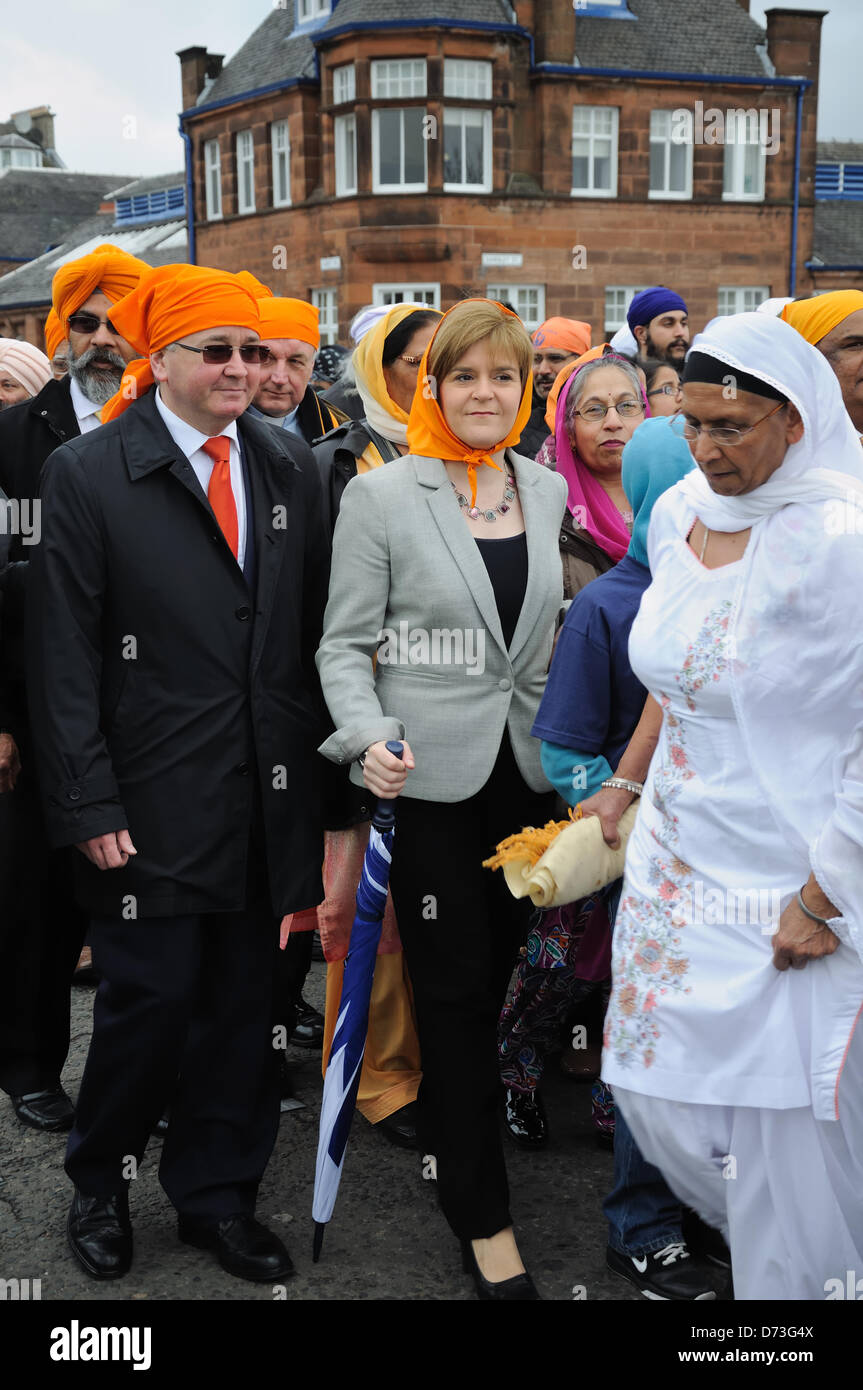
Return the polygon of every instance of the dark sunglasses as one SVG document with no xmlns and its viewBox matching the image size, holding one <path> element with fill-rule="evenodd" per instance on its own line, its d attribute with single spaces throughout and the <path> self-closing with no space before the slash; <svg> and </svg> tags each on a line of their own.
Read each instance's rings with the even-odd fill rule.
<svg viewBox="0 0 863 1390">
<path fill-rule="evenodd" d="M 241 360 L 244 364 L 258 364 L 269 360 L 270 353 L 268 348 L 260 344 L 245 344 L 237 348 L 229 344 L 215 344 L 200 348 L 178 342 L 173 345 L 200 354 L 204 363 L 210 365 L 225 365 L 231 361 L 235 351 L 239 352 Z"/>
<path fill-rule="evenodd" d="M 117 330 L 108 318 L 103 320 L 92 314 L 77 312 L 69 316 L 68 323 L 69 328 L 76 332 L 83 334 L 94 334 L 101 325 L 106 326 L 109 332 L 116 335 Z"/>
</svg>

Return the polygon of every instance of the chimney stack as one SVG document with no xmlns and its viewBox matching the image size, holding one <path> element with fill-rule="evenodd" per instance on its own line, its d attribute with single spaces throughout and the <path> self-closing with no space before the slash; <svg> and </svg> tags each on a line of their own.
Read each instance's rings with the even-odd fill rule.
<svg viewBox="0 0 863 1390">
<path fill-rule="evenodd" d="M 537 63 L 547 63 L 572 64 L 575 54 L 575 41 L 576 21 L 573 0 L 536 0 L 534 7 L 533 29 Z M 516 9 L 518 15 L 524 7 L 517 4 Z"/>
<path fill-rule="evenodd" d="M 193 46 L 177 53 L 181 66 L 182 110 L 186 110 L 194 106 L 208 78 L 213 79 L 221 72 L 225 55 L 209 54 L 205 47 Z"/>
</svg>

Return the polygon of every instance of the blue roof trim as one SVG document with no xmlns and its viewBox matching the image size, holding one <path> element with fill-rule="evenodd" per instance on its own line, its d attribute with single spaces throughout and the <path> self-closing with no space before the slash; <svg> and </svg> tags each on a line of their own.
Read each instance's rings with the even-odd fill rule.
<svg viewBox="0 0 863 1390">
<path fill-rule="evenodd" d="M 634 14 L 625 6 L 596 3 L 591 3 L 591 0 L 573 0 L 573 5 L 576 17 L 611 19 L 616 20 L 638 20 L 638 16 Z"/>
<path fill-rule="evenodd" d="M 321 31 L 314 38 L 315 44 L 353 32 L 396 30 L 407 30 L 440 27 L 507 34 L 528 40 L 530 44 L 532 64 L 534 53 L 533 33 L 520 25 L 485 21 L 430 16 L 420 19 L 402 19 L 371 21 L 361 20 L 350 22 Z"/>
<path fill-rule="evenodd" d="M 314 87 L 318 84 L 316 78 L 299 76 L 268 84 L 207 103 L 183 110 L 179 114 L 180 125 L 189 118 L 276 92 L 302 86 Z"/>
<path fill-rule="evenodd" d="M 863 264 L 843 263 L 836 264 L 832 263 L 822 263 L 815 261 L 806 261 L 805 266 L 808 270 L 819 271 L 829 271 L 833 272 L 846 271 L 863 271 Z"/>
<path fill-rule="evenodd" d="M 585 76 L 611 77 L 638 80 L 654 80 L 739 85 L 750 85 L 756 87 L 782 87 L 806 89 L 812 86 L 811 80 L 799 77 L 756 77 L 727 74 L 678 72 L 662 70 L 648 70 L 574 66 L 561 64 L 542 63 L 531 68 L 538 75 Z"/>
</svg>

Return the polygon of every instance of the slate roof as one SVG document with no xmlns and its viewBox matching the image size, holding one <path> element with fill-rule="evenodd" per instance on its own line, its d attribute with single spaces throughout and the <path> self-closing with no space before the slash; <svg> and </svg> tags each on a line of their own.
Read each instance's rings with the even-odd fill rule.
<svg viewBox="0 0 863 1390">
<path fill-rule="evenodd" d="M 107 189 L 129 179 L 126 175 L 81 173 L 47 168 L 37 169 L 11 169 L 0 171 L 0 255 L 30 259 L 41 255 L 48 247 L 62 242 L 77 223 L 97 212 Z"/>
<path fill-rule="evenodd" d="M 863 202 L 847 201 L 822 201 L 815 204 L 814 215 L 813 257 L 826 265 L 843 265 L 858 266 L 863 265 Z"/>
<path fill-rule="evenodd" d="M 37 150 L 41 155 L 42 151 L 41 145 L 25 138 L 16 133 L 9 134 L 0 134 L 0 147 L 5 148 L 22 148 L 32 150 Z"/>
<path fill-rule="evenodd" d="M 184 170 L 178 172 L 161 175 L 148 176 L 129 181 L 105 193 L 106 199 L 134 197 L 169 188 L 184 187 L 186 178 Z"/>
<path fill-rule="evenodd" d="M 63 264 L 86 254 L 102 243 L 109 242 L 154 266 L 188 261 L 188 248 L 186 224 L 184 219 L 121 230 L 114 226 L 113 213 L 88 217 L 71 229 L 66 239 L 51 251 L 0 278 L 0 309 L 24 307 L 49 306 L 51 298 L 51 284 L 56 270 Z"/>
<path fill-rule="evenodd" d="M 576 54 L 579 64 L 586 67 L 613 67 L 639 70 L 726 74 L 740 76 L 766 77 L 770 74 L 756 47 L 766 43 L 766 33 L 735 0 L 628 0 L 628 9 L 636 16 L 635 20 L 593 18 L 576 14 Z M 571 56 L 562 53 L 559 62 L 571 62 Z"/>
<path fill-rule="evenodd" d="M 628 0 L 634 19 L 609 19 L 576 15 L 576 55 L 562 46 L 556 62 L 586 66 L 766 77 L 770 71 L 758 48 L 766 43 L 765 31 L 733 0 Z M 294 77 L 316 78 L 315 43 L 326 39 L 328 32 L 352 23 L 374 24 L 429 19 L 515 27 L 514 12 L 507 0 L 340 0 L 330 17 L 314 31 L 290 37 L 294 28 L 294 5 L 273 9 L 212 83 L 205 86 L 196 103 L 201 106 Z"/>
<path fill-rule="evenodd" d="M 854 163 L 863 162 L 863 142 L 845 142 L 832 140 L 823 142 L 817 142 L 816 151 L 816 158 L 818 162 L 847 162 Z"/>
</svg>

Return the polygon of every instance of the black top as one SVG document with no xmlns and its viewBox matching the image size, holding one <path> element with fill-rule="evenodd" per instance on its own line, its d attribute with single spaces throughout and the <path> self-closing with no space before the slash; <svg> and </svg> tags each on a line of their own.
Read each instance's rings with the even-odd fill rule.
<svg viewBox="0 0 863 1390">
<path fill-rule="evenodd" d="M 507 650 L 511 644 L 525 595 L 528 577 L 528 560 L 526 532 L 515 536 L 496 539 L 475 539 L 492 584 Z"/>
</svg>

